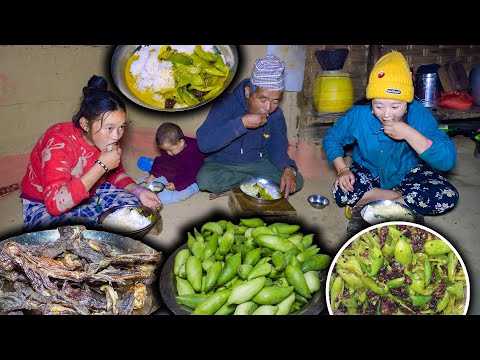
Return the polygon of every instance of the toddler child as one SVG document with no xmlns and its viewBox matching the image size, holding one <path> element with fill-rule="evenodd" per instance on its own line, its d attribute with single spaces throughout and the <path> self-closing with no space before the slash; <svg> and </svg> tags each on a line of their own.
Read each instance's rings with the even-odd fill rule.
<svg viewBox="0 0 480 360">
<path fill-rule="evenodd" d="M 164 206 L 166 205 L 184 200 L 195 194 L 200 190 L 196 182 L 196 176 L 204 161 L 204 155 L 199 151 L 196 139 L 184 136 L 183 132 L 178 125 L 171 123 L 163 123 L 158 129 L 156 135 L 156 142 L 160 150 L 160 155 L 153 160 L 143 157 L 139 159 L 137 164 L 142 170 L 149 171 L 149 175 L 142 178 L 138 181 L 143 182 L 159 181 L 165 185 L 164 190 L 157 194 Z"/>
</svg>

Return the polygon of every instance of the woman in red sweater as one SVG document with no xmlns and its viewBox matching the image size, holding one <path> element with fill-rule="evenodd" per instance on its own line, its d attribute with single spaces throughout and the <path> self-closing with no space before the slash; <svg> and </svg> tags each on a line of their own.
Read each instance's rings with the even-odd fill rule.
<svg viewBox="0 0 480 360">
<path fill-rule="evenodd" d="M 83 100 L 79 111 L 73 117 L 71 122 L 58 123 L 50 127 L 38 140 L 31 154 L 26 174 L 21 183 L 23 206 L 24 230 L 29 231 L 56 227 L 69 224 L 95 225 L 98 217 L 104 210 L 117 205 L 141 203 L 158 211 L 163 206 L 156 194 L 140 186 L 125 172 L 121 159 L 121 150 L 119 142 L 124 133 L 126 122 L 126 110 L 124 102 L 115 94 L 107 89 L 107 82 L 104 78 L 94 75 L 83 90 Z"/>
</svg>

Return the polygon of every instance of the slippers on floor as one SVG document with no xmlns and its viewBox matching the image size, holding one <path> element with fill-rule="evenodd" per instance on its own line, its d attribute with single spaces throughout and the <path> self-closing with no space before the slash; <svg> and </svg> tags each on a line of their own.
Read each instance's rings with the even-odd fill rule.
<svg viewBox="0 0 480 360">
<path fill-rule="evenodd" d="M 140 157 L 137 162 L 137 165 L 141 170 L 149 172 L 152 168 L 153 162 L 154 160 L 150 158 L 144 157 Z"/>
<path fill-rule="evenodd" d="M 10 186 L 5 186 L 0 188 L 0 196 L 6 195 L 11 193 L 19 189 L 20 189 L 20 183 L 15 183 L 17 184 L 8 185 Z"/>
<path fill-rule="evenodd" d="M 352 208 L 348 205 L 346 205 L 345 208 L 345 216 L 349 221 L 351 217 L 351 210 Z"/>
</svg>

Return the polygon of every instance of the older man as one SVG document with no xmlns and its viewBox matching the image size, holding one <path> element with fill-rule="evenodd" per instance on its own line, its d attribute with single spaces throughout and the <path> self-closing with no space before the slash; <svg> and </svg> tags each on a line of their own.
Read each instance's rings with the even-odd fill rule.
<svg viewBox="0 0 480 360">
<path fill-rule="evenodd" d="M 301 189 L 303 185 L 303 178 L 299 172 L 296 163 L 287 155 L 288 143 L 285 117 L 279 105 L 282 98 L 284 87 L 284 74 L 285 64 L 273 54 L 257 59 L 251 77 L 243 80 L 233 91 L 213 104 L 207 118 L 197 131 L 197 141 L 200 151 L 208 155 L 197 176 L 197 183 L 200 189 L 211 192 L 210 198 L 214 198 L 236 187 L 249 175 L 266 178 L 280 184 L 280 189 L 286 198 L 291 194 Z"/>
</svg>

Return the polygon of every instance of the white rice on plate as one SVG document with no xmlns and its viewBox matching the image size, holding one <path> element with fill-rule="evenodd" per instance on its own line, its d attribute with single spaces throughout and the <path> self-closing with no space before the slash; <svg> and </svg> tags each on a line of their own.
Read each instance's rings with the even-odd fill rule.
<svg viewBox="0 0 480 360">
<path fill-rule="evenodd" d="M 400 206 L 392 205 L 386 205 L 373 207 L 368 204 L 363 211 L 363 218 L 371 224 L 376 224 L 384 222 L 393 221 L 412 221 L 414 220 L 413 216 Z"/>
<path fill-rule="evenodd" d="M 102 224 L 103 227 L 117 231 L 133 231 L 141 229 L 151 224 L 151 220 L 146 217 L 142 215 L 134 208 L 125 207 L 117 210 L 111 214 L 106 217 Z"/>
<path fill-rule="evenodd" d="M 172 66 L 174 65 L 169 61 L 160 61 L 158 58 L 158 50 L 164 45 L 144 45 L 135 53 L 140 57 L 132 62 L 130 68 L 130 72 L 134 77 L 138 75 L 136 82 L 137 90 L 144 91 L 151 88 L 154 92 L 158 92 L 164 89 L 175 88 L 175 81 Z M 175 49 L 180 53 L 184 52 L 189 55 L 193 53 L 196 45 L 168 45 L 172 48 Z M 215 45 L 201 45 L 203 50 L 207 52 L 217 53 Z M 225 63 L 225 58 L 223 54 L 221 55 Z M 157 101 L 159 99 L 153 99 Z"/>
<path fill-rule="evenodd" d="M 274 200 L 278 199 L 282 196 L 280 194 L 275 187 L 267 184 L 263 185 L 257 184 L 242 184 L 241 186 L 240 184 L 240 189 L 245 193 L 250 196 L 258 198 L 260 196 L 256 196 L 259 194 L 260 188 L 259 190 L 260 187 L 265 189 L 266 193 L 273 197 Z"/>
</svg>

